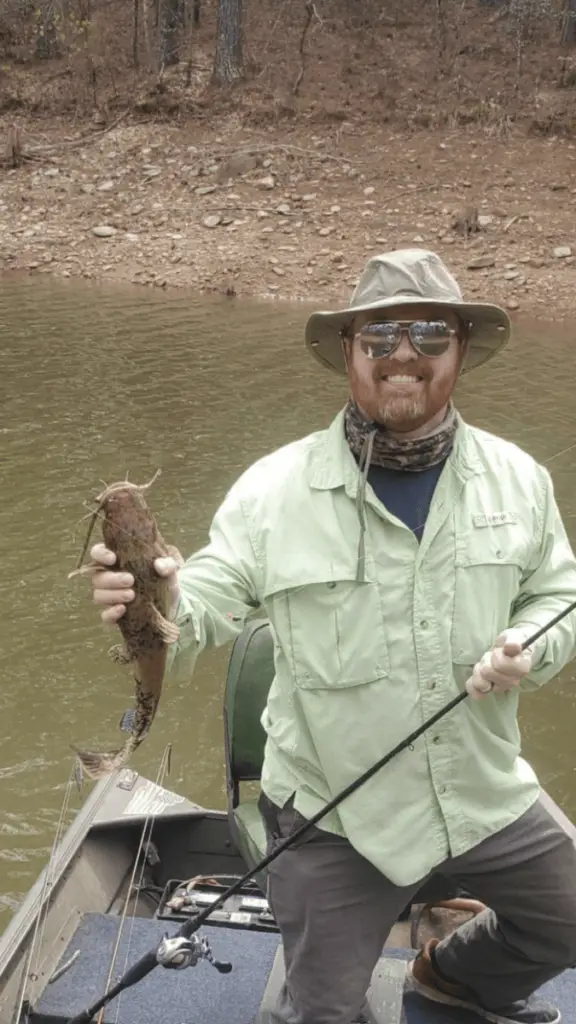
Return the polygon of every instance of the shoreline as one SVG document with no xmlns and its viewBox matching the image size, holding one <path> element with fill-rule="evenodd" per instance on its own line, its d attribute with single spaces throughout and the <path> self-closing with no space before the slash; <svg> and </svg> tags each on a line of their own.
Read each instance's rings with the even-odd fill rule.
<svg viewBox="0 0 576 1024">
<path fill-rule="evenodd" d="M 39 127 L 30 121 L 25 132 L 35 157 L 16 170 L 0 169 L 0 270 L 168 289 L 189 288 L 199 294 L 314 303 L 321 309 L 346 305 L 366 260 L 375 253 L 411 245 L 437 251 L 458 280 L 465 298 L 499 303 L 511 314 L 562 321 L 576 314 L 576 238 L 572 236 L 576 198 L 573 186 L 574 146 L 567 140 L 518 137 L 495 141 L 480 133 L 425 131 L 409 135 L 374 129 L 369 150 L 362 149 L 363 132 L 351 125 L 321 134 L 297 127 L 266 137 L 231 123 L 228 130 L 123 121 L 77 140 L 53 130 L 50 147 L 33 146 Z M 387 152 L 404 147 L 404 166 L 386 165 Z M 466 233 L 466 215 L 471 208 L 479 215 L 476 230 Z"/>
</svg>

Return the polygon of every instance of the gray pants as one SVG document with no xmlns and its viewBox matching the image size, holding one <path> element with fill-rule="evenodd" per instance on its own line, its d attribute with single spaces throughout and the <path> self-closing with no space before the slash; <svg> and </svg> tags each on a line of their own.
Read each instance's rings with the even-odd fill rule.
<svg viewBox="0 0 576 1024">
<path fill-rule="evenodd" d="M 576 963 L 576 851 L 572 842 L 539 801 L 517 821 L 463 855 L 446 860 L 438 869 L 491 908 L 459 928 L 436 948 L 438 967 L 446 976 L 469 987 L 486 1008 L 496 1010 L 524 998 L 547 981 Z M 408 887 L 395 887 L 345 840 L 313 827 L 295 847 L 286 850 L 269 867 L 269 900 L 282 936 L 287 981 L 272 1019 L 278 1024 L 351 1024 L 362 1010 L 373 971 L 392 926 L 424 881 Z M 290 805 L 279 811 L 264 798 L 260 803 L 266 822 L 270 848 L 301 825 L 304 820 Z"/>
</svg>

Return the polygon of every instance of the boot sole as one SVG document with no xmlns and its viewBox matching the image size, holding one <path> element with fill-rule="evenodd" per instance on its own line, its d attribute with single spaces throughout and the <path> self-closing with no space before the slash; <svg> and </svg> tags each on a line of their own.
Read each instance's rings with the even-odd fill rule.
<svg viewBox="0 0 576 1024">
<path fill-rule="evenodd" d="M 407 979 L 412 988 L 419 994 L 430 1000 L 441 1004 L 455 1006 L 469 1010 L 491 1024 L 514 1024 L 512 1019 L 482 1008 L 476 1004 L 451 996 L 431 987 L 424 985 L 415 978 L 412 969 L 412 962 L 407 966 Z M 562 1017 L 559 1010 L 554 1020 L 541 1024 L 560 1024 Z M 534 1024 L 539 1024 L 535 1020 Z"/>
</svg>

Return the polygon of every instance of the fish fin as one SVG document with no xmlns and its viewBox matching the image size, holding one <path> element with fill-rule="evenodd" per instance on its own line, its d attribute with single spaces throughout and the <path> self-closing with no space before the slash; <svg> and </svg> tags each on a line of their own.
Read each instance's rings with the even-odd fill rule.
<svg viewBox="0 0 576 1024">
<path fill-rule="evenodd" d="M 93 575 L 95 573 L 103 570 L 104 566 L 98 563 L 88 563 L 77 568 L 69 573 L 67 577 L 69 579 L 79 576 Z"/>
<path fill-rule="evenodd" d="M 95 779 L 100 779 L 106 777 L 114 772 L 121 767 L 126 761 L 131 749 L 127 743 L 123 748 L 113 751 L 101 753 L 102 752 L 83 751 L 73 746 L 72 748 L 75 752 L 80 763 L 81 767 L 88 777 Z"/>
<path fill-rule="evenodd" d="M 123 665 L 129 664 L 135 660 L 135 657 L 124 643 L 120 643 L 112 646 L 109 650 L 108 653 L 110 657 L 115 663 Z"/>
<path fill-rule="evenodd" d="M 180 630 L 176 623 L 170 621 L 162 615 L 155 605 L 151 605 L 151 611 L 152 623 L 154 627 L 166 644 L 171 644 L 177 641 L 180 636 Z"/>
<path fill-rule="evenodd" d="M 129 733 L 133 730 L 136 718 L 136 712 L 134 708 L 131 708 L 125 711 L 120 720 L 119 725 L 120 730 Z"/>
</svg>

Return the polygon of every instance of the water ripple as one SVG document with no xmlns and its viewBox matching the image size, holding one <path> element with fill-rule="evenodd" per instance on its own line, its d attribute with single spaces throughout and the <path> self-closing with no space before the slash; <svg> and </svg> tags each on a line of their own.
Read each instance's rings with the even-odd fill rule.
<svg viewBox="0 0 576 1024">
<path fill-rule="evenodd" d="M 85 581 L 66 579 L 79 554 L 87 525 L 81 520 L 101 481 L 122 477 L 147 481 L 160 466 L 163 473 L 149 496 L 165 536 L 186 554 L 204 544 L 213 513 L 236 477 L 258 456 L 326 424 L 346 400 L 345 382 L 316 365 L 303 348 L 303 329 L 308 310 L 300 305 L 263 305 L 83 284 L 5 277 L 0 292 L 0 432 L 3 436 L 0 463 L 0 553 L 3 577 L 0 599 L 3 639 L 1 652 L 0 840 L 0 928 L 47 860 L 68 790 L 73 744 L 116 741 L 120 715 L 132 703 L 131 673 L 112 664 L 106 655 L 112 635 L 101 627 Z M 549 460 L 559 502 L 574 540 L 576 533 L 574 486 L 575 449 L 553 457 L 574 444 L 573 387 L 576 353 L 570 330 L 525 323 L 504 358 L 462 381 L 457 401 L 467 419 L 523 445 L 540 459 Z M 173 742 L 173 785 L 204 804 L 224 808 L 221 696 L 228 650 L 205 655 L 191 687 L 175 687 L 164 699 L 150 735 L 134 759 L 135 767 L 154 776 L 167 741 Z M 558 684 L 526 702 L 523 718 L 531 759 L 568 813 L 576 813 L 573 767 L 573 670 Z M 84 798 L 73 791 L 68 821 Z"/>
</svg>

